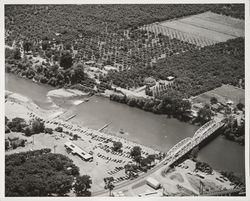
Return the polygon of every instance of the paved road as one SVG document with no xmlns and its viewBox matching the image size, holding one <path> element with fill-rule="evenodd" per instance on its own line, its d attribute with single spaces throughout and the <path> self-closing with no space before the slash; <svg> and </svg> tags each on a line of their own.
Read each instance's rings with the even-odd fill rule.
<svg viewBox="0 0 250 201">
<path fill-rule="evenodd" d="M 159 163 L 159 164 L 152 169 L 147 172 L 148 173 L 143 173 L 137 178 L 133 180 L 129 180 L 125 182 L 122 182 L 122 183 L 115 186 L 115 190 L 120 190 L 121 188 L 128 187 L 133 184 L 134 185 L 139 182 L 143 181 L 146 177 L 163 167 L 166 163 L 166 161 L 170 158 L 168 157 L 164 159 Z M 100 190 L 102 191 L 93 192 L 93 196 L 104 196 L 110 191 L 106 190 Z M 189 151 L 194 147 L 191 144 L 191 148 L 189 148 L 187 152 L 185 152 L 178 156 L 174 158 L 174 162 L 175 161 L 182 157 Z M 181 146 L 177 149 L 178 150 L 174 152 L 173 156 L 175 156 L 177 152 L 179 152 L 185 144 Z M 173 158 L 170 162 L 171 165 L 173 161 Z M 170 166 L 167 163 L 166 167 Z M 207 129 L 210 130 L 210 129 L 211 128 Z M 214 132 L 213 130 L 212 134 Z M 203 139 L 200 140 L 203 141 Z M 199 141 L 198 145 L 200 143 Z M 206 130 L 205 133 L 207 132 Z M 199 137 L 200 139 L 200 136 Z"/>
<path fill-rule="evenodd" d="M 114 190 L 116 190 L 116 191 L 120 189 L 125 187 L 129 187 L 129 185 L 133 184 L 134 186 L 134 184 L 142 181 L 151 174 L 156 171 L 163 167 L 165 162 L 166 162 L 167 158 L 164 159 L 156 166 L 147 172 L 146 173 L 142 173 L 138 178 L 131 180 L 125 181 L 127 182 L 123 182 L 120 184 L 116 185 Z M 101 191 L 93 192 L 92 196 L 107 196 L 105 195 L 109 193 L 109 190 L 103 190 Z"/>
</svg>

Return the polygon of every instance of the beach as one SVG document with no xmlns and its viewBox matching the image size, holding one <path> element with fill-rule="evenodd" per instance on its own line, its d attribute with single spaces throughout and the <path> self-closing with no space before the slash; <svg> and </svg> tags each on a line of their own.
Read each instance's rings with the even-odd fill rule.
<svg viewBox="0 0 250 201">
<path fill-rule="evenodd" d="M 45 127 L 53 129 L 53 134 L 48 134 L 42 133 L 27 137 L 18 132 L 19 137 L 27 140 L 25 147 L 20 147 L 6 151 L 6 154 L 10 154 L 20 152 L 45 148 L 50 148 L 53 152 L 62 154 L 68 156 L 79 168 L 82 175 L 87 174 L 91 176 L 93 184 L 92 192 L 102 191 L 104 188 L 103 178 L 111 176 L 115 178 L 124 178 L 120 181 L 115 182 L 115 185 L 127 181 L 124 166 L 127 164 L 135 163 L 130 155 L 131 148 L 135 146 L 140 146 L 142 150 L 142 156 L 145 157 L 151 154 L 164 154 L 157 150 L 129 140 L 125 138 L 108 133 L 104 133 L 100 130 L 97 130 L 77 125 L 77 124 L 60 119 L 60 115 L 66 112 L 62 108 L 58 107 L 52 110 L 44 110 L 39 107 L 28 98 L 17 93 L 6 91 L 6 98 L 5 105 L 7 118 L 11 119 L 17 117 L 25 118 L 26 123 L 33 118 L 39 118 L 44 119 Z M 195 171 L 195 164 L 192 160 L 187 160 L 176 167 L 166 174 L 166 167 L 161 168 L 152 174 L 152 177 L 160 181 L 168 195 L 176 195 L 188 193 L 196 195 L 199 194 L 200 179 L 204 180 L 207 190 L 212 190 L 231 189 L 233 187 L 230 181 L 221 180 L 222 175 L 215 171 L 210 175 Z M 68 153 L 65 148 L 64 143 L 71 141 L 76 145 L 85 151 L 93 155 L 93 162 L 84 161 L 79 157 Z M 130 185 L 131 188 L 129 192 L 133 195 L 143 193 L 148 188 L 145 182 L 140 182 L 142 183 Z M 122 153 L 113 152 L 112 148 L 115 141 L 122 142 Z M 58 126 L 63 128 L 63 132 L 58 132 L 54 131 Z M 72 137 L 76 134 L 78 139 L 72 141 Z M 161 161 L 155 160 L 156 165 Z M 5 135 L 6 139 L 10 134 Z"/>
<path fill-rule="evenodd" d="M 6 154 L 10 154 L 19 152 L 39 149 L 46 148 L 50 148 L 54 152 L 63 154 L 69 156 L 80 169 L 80 174 L 87 174 L 91 176 L 93 184 L 93 191 L 99 191 L 104 189 L 104 185 L 103 178 L 110 176 L 115 178 L 126 177 L 124 166 L 129 163 L 134 163 L 130 154 L 130 152 L 133 146 L 140 146 L 142 150 L 142 156 L 145 157 L 150 154 L 160 154 L 160 152 L 149 147 L 138 144 L 136 142 L 132 142 L 127 139 L 101 132 L 87 127 L 83 127 L 60 119 L 60 114 L 65 112 L 61 107 L 53 110 L 44 110 L 40 108 L 29 99 L 28 98 L 16 93 L 8 92 L 7 95 L 5 104 L 6 112 L 6 117 L 10 119 L 17 117 L 22 117 L 27 123 L 33 118 L 40 118 L 44 120 L 46 128 L 50 128 L 54 129 L 59 126 L 63 128 L 63 132 L 59 133 L 54 130 L 52 135 L 43 133 L 37 134 L 30 137 L 27 137 L 20 133 L 18 134 L 27 140 L 25 147 L 20 147 L 6 151 Z M 78 140 L 71 141 L 84 150 L 88 152 L 92 151 L 94 160 L 91 162 L 84 161 L 77 156 L 67 153 L 63 143 L 69 142 L 76 133 L 78 136 Z M 117 153 L 112 151 L 113 143 L 114 141 L 118 141 L 122 143 L 122 153 Z M 123 180 L 116 183 L 121 183 Z M 6 137 L 8 137 L 7 133 Z"/>
<path fill-rule="evenodd" d="M 68 89 L 60 88 L 62 89 L 57 89 L 49 91 L 47 95 L 49 97 L 64 98 L 71 98 L 76 97 L 87 96 L 88 94 L 76 89 Z"/>
</svg>

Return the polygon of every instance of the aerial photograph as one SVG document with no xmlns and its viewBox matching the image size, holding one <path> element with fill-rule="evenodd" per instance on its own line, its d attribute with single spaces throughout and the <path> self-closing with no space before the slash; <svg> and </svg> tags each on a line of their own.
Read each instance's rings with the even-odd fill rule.
<svg viewBox="0 0 250 201">
<path fill-rule="evenodd" d="M 235 196 L 246 199 L 247 189 L 245 151 L 245 108 L 245 9 L 245 3 L 211 4 L 4 4 L 4 69 L 5 75 L 4 106 L 5 126 L 4 177 L 3 181 L 5 197 L 168 197 L 193 196 Z"/>
</svg>

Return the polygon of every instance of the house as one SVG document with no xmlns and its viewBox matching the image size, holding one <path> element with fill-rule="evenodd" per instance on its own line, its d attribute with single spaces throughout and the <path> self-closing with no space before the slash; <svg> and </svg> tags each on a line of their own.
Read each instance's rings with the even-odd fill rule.
<svg viewBox="0 0 250 201">
<path fill-rule="evenodd" d="M 88 61 L 87 61 L 83 64 L 88 65 L 94 65 L 95 63 L 95 61 L 90 60 Z"/>
<path fill-rule="evenodd" d="M 8 135 L 8 139 L 10 142 L 15 141 L 19 139 L 20 135 L 19 133 L 15 133 L 13 132 Z"/>
<path fill-rule="evenodd" d="M 219 104 L 221 103 L 219 103 L 211 105 L 211 109 L 215 112 L 219 112 L 222 108 L 223 107 Z"/>
<path fill-rule="evenodd" d="M 114 197 L 125 197 L 124 193 L 121 191 L 117 192 L 113 192 L 112 195 Z"/>
<path fill-rule="evenodd" d="M 152 77 L 147 77 L 146 79 L 145 77 L 144 84 L 150 86 L 151 87 L 155 85 L 156 84 L 156 80 Z"/>
<path fill-rule="evenodd" d="M 168 76 L 167 79 L 169 81 L 173 81 L 175 78 L 172 76 Z"/>
<path fill-rule="evenodd" d="M 235 103 L 231 100 L 229 100 L 225 103 L 228 105 L 233 105 Z"/>
<path fill-rule="evenodd" d="M 198 117 L 198 112 L 195 110 L 191 110 L 191 112 L 189 116 L 189 117 L 193 118 L 191 117 Z"/>
<path fill-rule="evenodd" d="M 105 67 L 104 65 L 104 70 L 108 71 L 113 70 L 117 71 L 117 68 L 110 65 L 106 65 Z"/>
<path fill-rule="evenodd" d="M 192 110 L 197 111 L 197 112 L 204 107 L 202 103 L 193 103 L 192 106 Z"/>
<path fill-rule="evenodd" d="M 79 147 L 73 143 L 72 142 L 68 142 L 64 144 L 65 148 L 69 151 L 74 155 L 77 155 L 84 160 L 87 161 L 93 160 L 93 156 L 88 153 L 87 152 L 83 150 Z"/>
</svg>

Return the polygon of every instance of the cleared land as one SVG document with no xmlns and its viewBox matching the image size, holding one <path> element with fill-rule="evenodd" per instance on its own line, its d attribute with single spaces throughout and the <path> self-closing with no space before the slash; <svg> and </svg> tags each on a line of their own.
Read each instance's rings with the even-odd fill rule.
<svg viewBox="0 0 250 201">
<path fill-rule="evenodd" d="M 226 104 L 226 102 L 230 100 L 234 102 L 234 105 L 236 105 L 239 103 L 245 103 L 245 97 L 244 93 L 245 93 L 244 89 L 241 89 L 237 87 L 235 87 L 231 85 L 222 85 L 221 87 L 215 88 L 215 89 L 204 93 L 197 96 L 193 99 L 192 98 L 192 102 L 197 103 L 201 102 L 204 103 L 210 103 L 210 99 L 213 97 L 216 97 L 218 101 L 224 104 Z"/>
<path fill-rule="evenodd" d="M 159 23 L 156 23 L 144 26 L 141 29 L 147 30 L 156 33 L 161 33 L 168 36 L 171 38 L 175 38 L 201 47 L 211 45 L 216 43 L 223 42 L 227 41 L 227 40 L 239 37 L 244 37 L 244 20 L 241 20 L 230 17 L 217 14 L 210 12 L 206 12 L 201 14 L 195 15 L 188 17 L 175 20 L 170 20 Z"/>
</svg>

